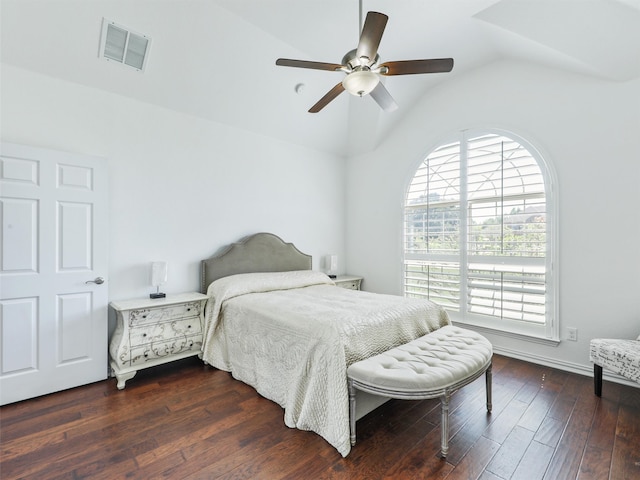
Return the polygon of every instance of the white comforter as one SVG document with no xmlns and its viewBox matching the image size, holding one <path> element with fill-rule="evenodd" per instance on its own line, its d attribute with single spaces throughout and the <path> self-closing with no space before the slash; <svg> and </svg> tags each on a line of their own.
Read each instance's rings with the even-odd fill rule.
<svg viewBox="0 0 640 480">
<path fill-rule="evenodd" d="M 350 452 L 348 399 L 346 369 L 350 364 L 397 346 L 450 323 L 445 311 L 428 301 L 349 290 L 338 287 L 323 273 L 311 271 L 241 274 L 218 279 L 209 286 L 203 347 L 203 360 L 215 367 L 232 373 L 234 377 L 252 386 L 262 395 L 278 403 L 285 411 L 284 421 L 287 426 L 317 432 L 344 456 Z"/>
</svg>

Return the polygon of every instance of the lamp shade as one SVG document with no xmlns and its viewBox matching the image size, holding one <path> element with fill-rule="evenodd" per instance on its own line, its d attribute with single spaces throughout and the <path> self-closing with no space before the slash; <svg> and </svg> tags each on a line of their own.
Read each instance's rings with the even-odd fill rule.
<svg viewBox="0 0 640 480">
<path fill-rule="evenodd" d="M 338 255 L 334 254 L 330 254 L 326 256 L 325 261 L 325 266 L 328 275 L 336 275 L 338 270 Z"/>
<path fill-rule="evenodd" d="M 163 261 L 156 261 L 151 263 L 151 285 L 158 287 L 166 283 L 167 279 L 168 270 L 168 266 L 167 262 Z"/>
<path fill-rule="evenodd" d="M 342 84 L 344 87 L 350 94 L 361 97 L 371 92 L 376 87 L 379 82 L 379 78 L 377 74 L 367 69 L 357 70 L 350 73 L 343 79 Z"/>
</svg>

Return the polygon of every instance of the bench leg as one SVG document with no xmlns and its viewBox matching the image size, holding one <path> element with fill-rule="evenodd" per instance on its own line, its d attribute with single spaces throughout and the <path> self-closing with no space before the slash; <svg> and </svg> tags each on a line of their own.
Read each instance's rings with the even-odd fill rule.
<svg viewBox="0 0 640 480">
<path fill-rule="evenodd" d="M 446 458 L 449 448 L 448 444 L 449 422 L 449 407 L 450 393 L 446 392 L 440 399 L 441 403 L 441 450 L 440 455 L 442 458 Z"/>
<path fill-rule="evenodd" d="M 492 411 L 492 364 L 490 364 L 485 373 L 486 381 L 486 406 L 489 413 Z"/>
<path fill-rule="evenodd" d="M 348 380 L 349 407 L 350 436 L 350 442 L 353 447 L 356 442 L 356 419 L 355 402 L 356 390 L 353 384 L 353 380 Z"/>
<path fill-rule="evenodd" d="M 594 392 L 596 396 L 601 397 L 602 391 L 602 383 L 603 369 L 601 366 L 594 363 Z"/>
</svg>

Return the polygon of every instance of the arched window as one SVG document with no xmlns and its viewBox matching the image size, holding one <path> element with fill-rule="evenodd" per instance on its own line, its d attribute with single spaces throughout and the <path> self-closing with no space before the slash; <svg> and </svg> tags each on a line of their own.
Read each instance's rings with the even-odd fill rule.
<svg viewBox="0 0 640 480">
<path fill-rule="evenodd" d="M 406 296 L 426 298 L 446 308 L 453 320 L 508 332 L 554 340 L 558 339 L 553 268 L 555 251 L 552 176 L 542 158 L 529 146 L 505 134 L 464 131 L 456 141 L 439 146 L 421 162 L 407 190 L 404 207 L 404 291 Z"/>
</svg>

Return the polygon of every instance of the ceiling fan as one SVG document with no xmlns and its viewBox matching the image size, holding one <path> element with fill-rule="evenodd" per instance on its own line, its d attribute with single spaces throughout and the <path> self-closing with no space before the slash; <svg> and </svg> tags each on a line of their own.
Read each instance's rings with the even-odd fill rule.
<svg viewBox="0 0 640 480">
<path fill-rule="evenodd" d="M 283 66 L 332 71 L 340 71 L 346 73 L 344 79 L 336 85 L 315 104 L 308 111 L 313 114 L 318 112 L 345 90 L 352 94 L 361 97 L 369 94 L 385 112 L 397 109 L 397 105 L 391 95 L 380 81 L 380 74 L 385 76 L 449 72 L 453 69 L 453 58 L 392 61 L 378 64 L 380 59 L 377 51 L 388 19 L 387 15 L 370 10 L 367 14 L 360 36 L 357 48 L 348 52 L 344 57 L 341 64 L 278 58 L 275 65 Z"/>
</svg>

